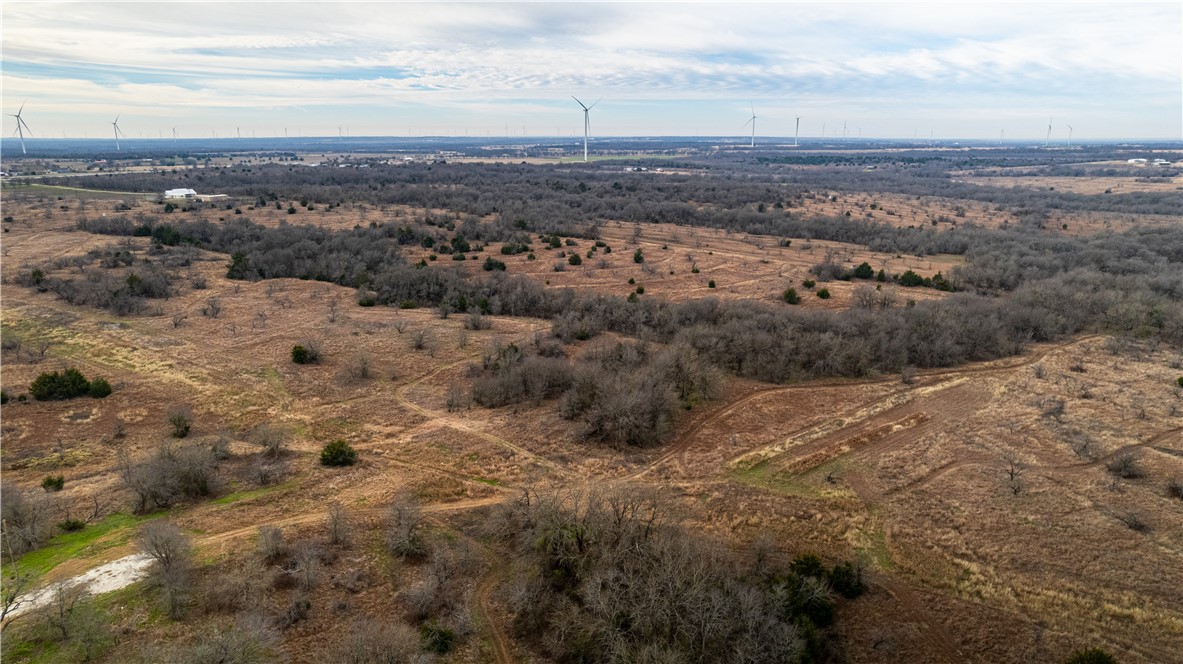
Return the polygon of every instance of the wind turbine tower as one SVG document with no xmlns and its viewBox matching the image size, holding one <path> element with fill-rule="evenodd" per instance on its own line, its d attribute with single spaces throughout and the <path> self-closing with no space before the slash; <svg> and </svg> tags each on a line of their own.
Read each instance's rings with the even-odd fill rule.
<svg viewBox="0 0 1183 664">
<path fill-rule="evenodd" d="M 754 140 L 756 128 L 756 121 L 757 117 L 754 111 L 754 105 L 751 106 L 752 114 L 750 118 L 747 123 L 743 126 L 747 126 L 750 122 L 751 126 L 751 140 L 750 147 L 754 147 Z"/>
<path fill-rule="evenodd" d="M 1050 135 L 1052 131 L 1052 118 L 1049 118 L 1049 122 L 1045 139 L 1045 147 L 1048 147 L 1050 143 Z"/>
<path fill-rule="evenodd" d="M 798 147 L 798 142 L 800 121 L 802 118 L 802 116 L 796 116 L 795 118 L 796 122 L 794 138 L 794 147 Z"/>
<path fill-rule="evenodd" d="M 16 132 L 19 137 L 22 150 L 22 154 L 28 154 L 25 147 L 23 134 L 27 129 L 32 137 L 31 128 L 30 130 L 22 117 L 23 107 L 26 103 L 23 102 L 17 114 L 6 114 L 16 119 Z"/>
<path fill-rule="evenodd" d="M 1068 127 L 1069 131 L 1068 140 L 1067 144 L 1070 148 L 1072 138 L 1073 128 L 1071 125 L 1065 125 Z"/>
<path fill-rule="evenodd" d="M 573 96 L 571 97 L 582 107 L 584 115 L 584 162 L 588 162 L 588 141 L 590 126 L 590 121 L 589 114 L 591 109 L 600 101 L 599 99 L 590 106 L 586 105 L 577 98 Z"/>
<path fill-rule="evenodd" d="M 119 142 L 119 138 L 121 134 L 125 136 L 119 127 L 118 122 L 119 117 L 118 114 L 114 121 L 111 123 L 113 127 L 113 131 L 116 143 L 117 151 L 120 151 L 121 149 Z"/>
</svg>

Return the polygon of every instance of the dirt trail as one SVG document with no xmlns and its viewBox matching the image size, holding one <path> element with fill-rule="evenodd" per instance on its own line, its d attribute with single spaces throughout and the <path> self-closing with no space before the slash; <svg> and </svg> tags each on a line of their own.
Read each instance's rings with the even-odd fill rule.
<svg viewBox="0 0 1183 664">
<path fill-rule="evenodd" d="M 407 395 L 408 391 L 422 384 L 441 373 L 467 363 L 481 355 L 473 354 L 439 367 L 399 387 L 394 393 L 398 403 L 435 424 L 446 427 L 481 438 L 511 451 L 537 465 L 563 475 L 569 475 L 568 471 L 555 463 L 499 436 L 476 428 L 469 422 L 458 416 L 424 407 L 412 401 Z"/>
<path fill-rule="evenodd" d="M 795 391 L 899 383 L 899 376 L 892 375 L 871 379 L 837 379 L 757 389 L 728 402 L 714 406 L 704 412 L 695 420 L 672 442 L 664 453 L 648 465 L 628 475 L 627 479 L 638 479 L 652 472 L 665 463 L 674 460 L 681 466 L 685 466 L 685 455 L 695 444 L 702 430 L 710 424 L 729 415 L 755 400 Z M 920 389 L 938 386 L 949 380 L 983 374 L 1002 373 L 1038 363 L 1052 353 L 1098 338 L 1095 334 L 1060 343 L 1043 346 L 1030 355 L 1003 359 L 982 366 L 927 370 L 917 375 Z M 872 406 L 877 402 L 897 397 L 907 389 L 901 388 L 859 406 L 850 413 Z M 805 430 L 792 433 L 793 437 L 804 434 Z M 962 400 L 959 405 L 964 406 L 966 402 Z"/>
</svg>

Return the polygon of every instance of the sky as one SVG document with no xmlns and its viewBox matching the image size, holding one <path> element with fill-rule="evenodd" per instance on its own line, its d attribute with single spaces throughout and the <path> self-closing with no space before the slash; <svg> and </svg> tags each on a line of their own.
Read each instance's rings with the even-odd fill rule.
<svg viewBox="0 0 1183 664">
<path fill-rule="evenodd" d="M 36 137 L 107 137 L 115 116 L 127 137 L 183 137 L 278 136 L 570 136 L 583 133 L 582 111 L 571 96 L 590 104 L 593 136 L 747 136 L 753 111 L 758 136 L 793 136 L 800 115 L 800 135 L 879 138 L 1044 139 L 1051 118 L 1053 141 L 1097 139 L 1183 139 L 1183 3 L 757 3 L 563 3 L 31 2 L 3 1 L 2 108 L 7 115 L 19 110 Z M 5 116 L 4 136 L 15 128 L 15 119 Z"/>
</svg>

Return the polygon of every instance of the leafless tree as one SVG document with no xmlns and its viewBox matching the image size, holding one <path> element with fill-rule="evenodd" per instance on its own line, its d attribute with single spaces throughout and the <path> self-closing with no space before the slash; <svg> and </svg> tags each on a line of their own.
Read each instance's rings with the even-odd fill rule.
<svg viewBox="0 0 1183 664">
<path fill-rule="evenodd" d="M 265 423 L 256 427 L 252 435 L 252 441 L 261 447 L 261 455 L 270 459 L 275 459 L 283 455 L 290 438 L 290 433 L 287 429 L 269 423 Z"/>
<path fill-rule="evenodd" d="M 1007 486 L 1011 493 L 1016 496 L 1020 494 L 1024 487 L 1024 482 L 1023 477 L 1026 467 L 1015 455 L 1006 455 L 1004 459 L 1005 466 L 1004 470 Z"/>
<path fill-rule="evenodd" d="M 192 566 L 192 547 L 188 539 L 175 524 L 161 520 L 150 522 L 142 528 L 137 539 L 140 550 L 153 558 L 154 564 L 153 574 L 163 591 L 167 612 L 173 619 L 180 619 L 188 605 L 191 588 Z"/>
<path fill-rule="evenodd" d="M 260 554 L 265 561 L 269 563 L 274 563 L 278 561 L 287 554 L 287 548 L 283 540 L 282 530 L 278 527 L 269 525 L 265 525 L 258 528 L 258 545 Z"/>
<path fill-rule="evenodd" d="M 3 536 L 6 548 L 12 553 L 19 555 L 38 548 L 51 536 L 53 530 L 52 521 L 52 506 L 50 497 L 42 493 L 27 493 L 10 483 L 6 482 L 0 485 L 0 514 Z"/>
<path fill-rule="evenodd" d="M 387 545 L 391 552 L 402 557 L 415 557 L 424 555 L 427 551 L 427 545 L 419 531 L 423 521 L 422 512 L 417 502 L 407 495 L 403 495 L 396 498 L 389 510 L 388 516 Z"/>
<path fill-rule="evenodd" d="M 327 515 L 327 524 L 328 539 L 329 543 L 336 546 L 348 546 L 351 536 L 351 528 L 348 516 L 343 505 L 336 501 L 330 504 Z"/>
</svg>

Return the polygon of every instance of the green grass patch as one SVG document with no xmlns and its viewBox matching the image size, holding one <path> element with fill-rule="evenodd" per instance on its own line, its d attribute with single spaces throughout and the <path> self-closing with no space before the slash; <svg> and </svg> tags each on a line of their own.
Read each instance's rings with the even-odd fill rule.
<svg viewBox="0 0 1183 664">
<path fill-rule="evenodd" d="M 475 481 L 486 484 L 492 486 L 502 486 L 503 483 L 499 480 L 494 478 L 489 478 L 477 476 L 478 477 L 473 477 Z"/>
<path fill-rule="evenodd" d="M 876 518 L 874 522 L 874 528 L 868 535 L 867 545 L 858 549 L 859 554 L 863 556 L 879 569 L 886 571 L 892 570 L 895 566 L 886 542 L 886 532 L 882 527 L 881 518 Z"/>
<path fill-rule="evenodd" d="M 165 512 L 137 516 L 118 512 L 109 515 L 97 523 L 87 525 L 83 530 L 71 533 L 64 533 L 51 538 L 45 546 L 38 550 L 27 553 L 18 560 L 18 567 L 37 576 L 43 575 L 65 561 L 92 556 L 104 551 L 128 543 L 140 524 L 169 514 Z"/>
<path fill-rule="evenodd" d="M 809 498 L 833 498 L 846 495 L 850 492 L 839 482 L 832 485 L 824 479 L 832 472 L 838 479 L 850 465 L 847 460 L 839 458 L 827 462 L 801 473 L 795 473 L 776 469 L 767 459 L 747 468 L 734 470 L 730 474 L 733 480 L 745 485 L 786 495 Z"/>
<path fill-rule="evenodd" d="M 256 498 L 284 491 L 291 488 L 295 485 L 295 479 L 289 479 L 287 481 L 271 486 L 248 490 L 238 491 L 233 492 L 212 500 L 213 503 L 219 505 L 229 505 Z"/>
</svg>

